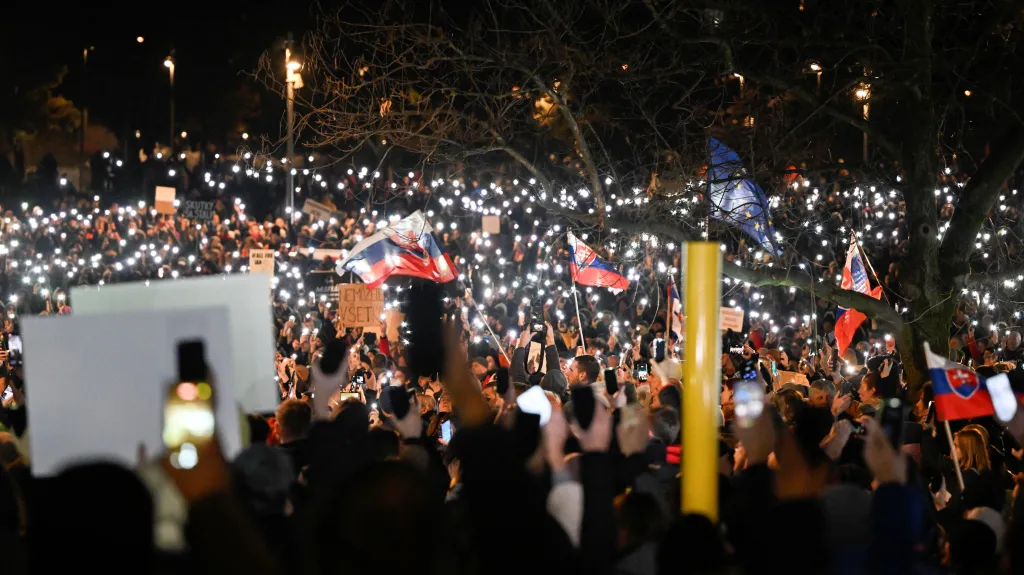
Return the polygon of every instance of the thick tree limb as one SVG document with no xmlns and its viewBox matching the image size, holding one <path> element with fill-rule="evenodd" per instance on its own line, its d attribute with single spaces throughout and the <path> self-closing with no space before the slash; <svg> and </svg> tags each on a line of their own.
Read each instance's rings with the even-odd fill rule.
<svg viewBox="0 0 1024 575">
<path fill-rule="evenodd" d="M 949 262 L 963 262 L 974 250 L 975 238 L 981 226 L 993 207 L 1004 184 L 1024 159 L 1024 125 L 1016 124 L 992 148 L 992 152 L 965 186 L 945 234 L 940 254 L 940 261 Z"/>
</svg>

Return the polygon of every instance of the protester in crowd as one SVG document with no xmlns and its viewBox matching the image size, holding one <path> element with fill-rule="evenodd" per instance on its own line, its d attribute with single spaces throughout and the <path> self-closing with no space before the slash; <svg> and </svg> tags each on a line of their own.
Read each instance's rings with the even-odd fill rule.
<svg viewBox="0 0 1024 575">
<path fill-rule="evenodd" d="M 1021 572 L 1024 529 L 1019 478 L 1024 413 L 1004 428 L 989 416 L 955 422 L 952 450 L 934 413 L 935 392 L 927 385 L 919 399 L 911 394 L 894 343 L 868 321 L 844 355 L 833 347 L 831 311 L 801 321 L 805 308 L 783 290 L 737 285 L 731 297 L 748 310 L 743 333 L 723 333 L 722 406 L 718 454 L 707 466 L 719 470 L 719 522 L 680 513 L 683 410 L 684 381 L 665 311 L 655 260 L 640 267 L 629 294 L 595 293 L 574 305 L 565 273 L 549 269 L 551 301 L 543 304 L 544 331 L 534 334 L 523 320 L 534 306 L 522 300 L 538 283 L 527 278 L 553 257 L 565 261 L 563 247 L 545 251 L 532 234 L 555 246 L 551 223 L 532 224 L 519 207 L 508 218 L 523 230 L 500 239 L 508 268 L 487 247 L 476 220 L 459 220 L 438 238 L 455 262 L 480 282 L 447 291 L 436 325 L 400 326 L 399 337 L 387 338 L 388 326 L 348 326 L 316 271 L 334 277 L 332 258 L 316 259 L 316 250 L 351 247 L 378 228 L 353 197 L 327 192 L 316 196 L 339 211 L 323 225 L 300 213 L 255 218 L 225 190 L 210 222 L 194 222 L 131 203 L 102 209 L 96 200 L 68 198 L 47 211 L 24 207 L 0 223 L 9 252 L 3 278 L 9 320 L 31 313 L 66 313 L 70 303 L 57 286 L 166 279 L 241 271 L 248 249 L 276 249 L 278 270 L 273 310 L 280 403 L 266 440 L 278 447 L 251 446 L 228 463 L 215 440 L 201 445 L 195 469 L 160 465 L 187 508 L 186 547 L 173 551 L 153 549 L 154 499 L 128 469 L 103 463 L 76 464 L 50 480 L 31 477 L 26 449 L 31 429 L 20 406 L 32 399 L 9 356 L 3 357 L 8 393 L 2 422 L 14 437 L 0 441 L 0 556 L 5 573 L 56 572 L 61 555 L 104 558 L 105 568 L 128 572 L 303 573 L 665 573 L 686 570 L 708 573 L 935 572 L 942 563 L 958 572 Z M 986 336 L 972 342 L 979 354 L 1015 362 L 1021 339 L 992 318 L 979 317 Z M 439 222 L 453 223 L 455 207 L 438 206 L 408 183 L 388 193 L 397 210 L 431 206 Z M 963 303 L 951 319 L 952 350 L 973 361 L 971 324 L 979 309 Z M 421 334 L 445 331 L 444 366 L 428 371 L 415 362 Z M 340 344 L 347 365 L 335 390 L 318 388 L 318 363 Z M 745 378 L 765 395 L 754 416 L 739 416 L 737 386 Z M 312 410 L 320 391 L 356 393 L 323 415 Z M 538 385 L 551 408 L 545 424 L 522 397 Z M 578 404 L 559 409 L 570 392 L 595 392 L 589 419 Z M 888 399 L 901 399 L 907 426 L 884 418 Z M 409 284 L 388 285 L 389 311 L 411 311 L 397 294 Z M 620 390 L 604 390 L 604 369 L 615 368 Z M 896 269 L 879 259 L 885 285 L 895 285 Z M 665 339 L 666 361 L 654 361 L 654 340 Z M 540 345 L 540 361 L 528 363 L 533 341 Z M 1021 368 L 1003 365 L 1016 378 Z"/>
</svg>

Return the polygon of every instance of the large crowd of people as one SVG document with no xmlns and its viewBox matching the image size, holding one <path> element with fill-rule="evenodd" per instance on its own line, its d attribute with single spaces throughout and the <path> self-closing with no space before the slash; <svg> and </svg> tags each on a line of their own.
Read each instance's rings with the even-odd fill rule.
<svg viewBox="0 0 1024 575">
<path fill-rule="evenodd" d="M 951 441 L 937 422 L 928 385 L 913 406 L 894 340 L 865 321 L 846 355 L 836 353 L 834 306 L 788 288 L 757 288 L 726 280 L 722 304 L 745 310 L 744 331 L 723 333 L 719 457 L 718 525 L 698 515 L 681 515 L 682 343 L 673 331 L 666 288 L 681 266 L 678 247 L 651 237 L 590 243 L 633 282 L 621 293 L 581 286 L 575 298 L 564 239 L 566 221 L 540 208 L 527 178 L 408 175 L 388 178 L 369 169 L 297 170 L 296 211 L 283 209 L 282 172 L 240 159 L 192 166 L 158 163 L 151 172 L 186 178 L 175 215 L 156 208 L 152 198 L 110 188 L 100 196 L 56 188 L 41 202 L 7 204 L 0 225 L 0 291 L 6 304 L 3 359 L 23 315 L 73 313 L 70 286 L 137 281 L 173 281 L 193 276 L 246 272 L 251 249 L 274 249 L 277 275 L 271 287 L 277 348 L 276 374 L 267 374 L 283 400 L 275 413 L 248 414 L 250 445 L 233 461 L 224 461 L 215 440 L 202 446 L 194 469 L 142 462 L 138 471 L 99 462 L 74 466 L 51 478 L 32 477 L 23 405 L 32 399 L 18 368 L 5 363 L 3 432 L 0 436 L 0 562 L 5 573 L 52 572 L 73 558 L 120 572 L 348 573 L 353 572 L 503 573 L 508 572 L 652 573 L 689 572 L 991 573 L 1024 571 L 1019 489 L 1024 424 L 1001 425 L 991 417 L 954 422 Z M 811 263 L 828 282 L 841 270 L 850 231 L 870 231 L 862 245 L 889 297 L 900 298 L 899 264 L 904 246 L 899 199 L 863 185 L 852 192 L 798 181 L 772 198 L 776 227 L 793 238 L 782 264 Z M 314 289 L 339 255 L 377 230 L 419 208 L 428 216 L 460 279 L 440 287 L 396 276 L 386 283 L 387 308 L 398 311 L 376 329 L 344 325 L 331 298 Z M 979 374 L 1024 373 L 1014 308 L 984 293 L 965 298 L 950 323 L 950 356 L 976 366 Z M 878 419 L 893 397 L 906 406 L 896 435 Z M 200 220 L 184 217 L 186 199 L 213 201 L 214 212 Z M 728 258 L 745 261 L 765 256 L 738 239 L 729 241 Z M 742 396 L 754 381 L 765 396 L 764 409 L 752 414 Z M 333 212 L 322 220 L 300 209 L 309 197 Z M 327 414 L 318 412 L 312 396 L 326 385 L 332 395 Z M 484 233 L 483 215 L 500 215 L 500 232 Z M 537 387 L 551 409 L 536 409 Z M 105 418 L 104 406 L 82 406 Z"/>
</svg>

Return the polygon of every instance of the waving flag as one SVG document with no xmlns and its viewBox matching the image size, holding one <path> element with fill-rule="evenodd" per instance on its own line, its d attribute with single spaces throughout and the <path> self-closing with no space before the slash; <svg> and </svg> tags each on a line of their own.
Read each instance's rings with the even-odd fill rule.
<svg viewBox="0 0 1024 575">
<path fill-rule="evenodd" d="M 709 139 L 708 197 L 712 205 L 709 216 L 738 227 L 755 240 L 772 255 L 777 255 L 777 251 L 769 238 L 775 234 L 767 200 L 759 185 L 750 177 L 737 152 L 714 138 Z"/>
<path fill-rule="evenodd" d="M 881 286 L 871 289 L 867 273 L 856 242 L 851 242 L 846 263 L 843 270 L 841 287 L 845 290 L 849 290 L 868 295 L 878 300 L 881 296 Z M 864 314 L 854 309 L 838 308 L 834 332 L 836 337 L 838 351 L 841 356 L 849 346 L 856 331 L 866 318 Z"/>
<path fill-rule="evenodd" d="M 943 357 L 933 353 L 925 342 L 925 354 L 932 382 L 937 416 L 940 420 L 947 421 L 987 416 L 994 414 L 994 407 L 986 385 L 986 379 L 961 364 L 950 361 Z"/>
<path fill-rule="evenodd" d="M 347 271 L 355 273 L 371 288 L 376 287 L 392 275 L 400 275 L 418 277 L 441 283 L 449 282 L 457 278 L 457 271 L 447 254 L 442 251 L 440 242 L 433 233 L 433 228 L 419 210 L 409 216 L 359 242 L 347 257 L 337 263 L 336 270 L 339 275 Z"/>
<path fill-rule="evenodd" d="M 575 282 L 583 285 L 597 287 L 607 287 L 619 290 L 627 290 L 630 281 L 613 269 L 611 265 L 600 259 L 592 249 L 569 232 L 567 237 L 570 253 L 570 271 Z"/>
<path fill-rule="evenodd" d="M 674 276 L 670 276 L 670 280 L 667 290 L 668 313 L 667 324 L 667 329 L 670 333 L 674 334 L 677 341 L 682 338 L 684 326 L 680 298 L 674 282 Z"/>
</svg>

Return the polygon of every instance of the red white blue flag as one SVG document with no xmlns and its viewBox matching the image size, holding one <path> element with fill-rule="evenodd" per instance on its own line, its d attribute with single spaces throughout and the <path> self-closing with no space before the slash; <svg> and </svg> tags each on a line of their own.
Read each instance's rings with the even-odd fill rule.
<svg viewBox="0 0 1024 575">
<path fill-rule="evenodd" d="M 570 254 L 570 271 L 575 282 L 583 285 L 597 287 L 606 287 L 618 290 L 626 290 L 630 283 L 626 277 L 618 273 L 611 265 L 599 258 L 592 249 L 569 232 L 567 236 Z"/>
<path fill-rule="evenodd" d="M 945 421 L 982 417 L 994 414 L 994 407 L 986 385 L 986 379 L 961 364 L 950 361 L 943 357 L 933 353 L 926 342 L 924 349 L 933 387 L 936 413 L 940 420 Z"/>
<path fill-rule="evenodd" d="M 423 278 L 439 283 L 445 283 L 456 279 L 458 274 L 448 255 L 443 252 L 440 241 L 433 233 L 433 228 L 419 210 L 407 217 L 384 228 L 358 243 L 348 256 L 337 263 L 336 270 L 339 275 L 347 271 L 355 273 L 371 288 L 377 287 L 391 275 L 399 275 Z"/>
<path fill-rule="evenodd" d="M 683 334 L 683 322 L 682 307 L 679 295 L 674 282 L 674 276 L 670 276 L 670 281 L 668 285 L 667 292 L 668 311 L 667 326 L 668 331 L 673 334 L 678 341 Z"/>
<path fill-rule="evenodd" d="M 858 248 L 856 242 L 851 242 L 846 263 L 843 270 L 841 286 L 843 290 L 849 290 L 868 295 L 876 299 L 881 298 L 881 286 L 871 289 L 865 265 Z M 866 318 L 864 314 L 856 310 L 839 307 L 834 330 L 839 354 L 842 355 L 849 346 L 856 331 Z"/>
</svg>

